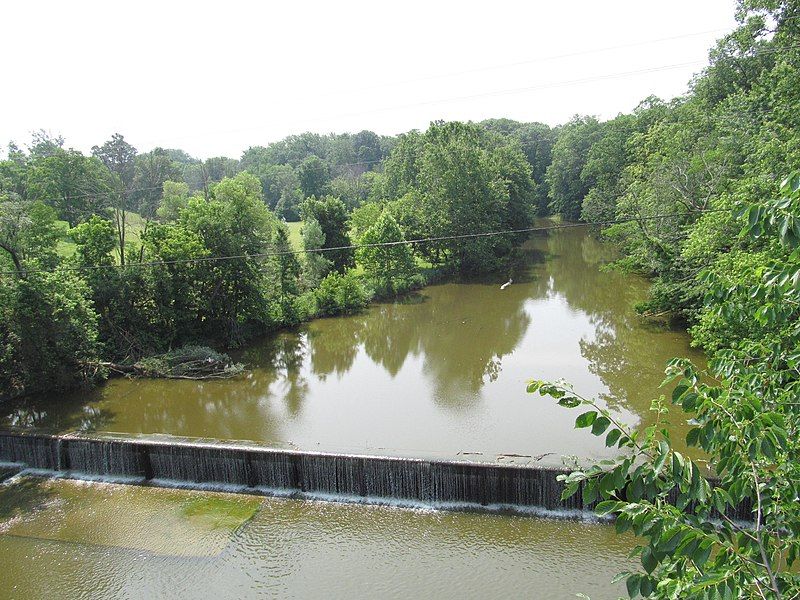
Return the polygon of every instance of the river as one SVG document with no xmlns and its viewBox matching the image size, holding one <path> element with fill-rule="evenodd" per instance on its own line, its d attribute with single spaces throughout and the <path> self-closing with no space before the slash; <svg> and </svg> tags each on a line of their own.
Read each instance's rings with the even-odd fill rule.
<svg viewBox="0 0 800 600">
<path fill-rule="evenodd" d="M 609 600 L 624 594 L 624 584 L 610 584 L 615 574 L 634 565 L 627 555 L 634 542 L 629 536 L 616 536 L 611 526 L 590 523 L 542 520 L 524 517 L 412 510 L 386 507 L 314 502 L 97 483 L 21 478 L 0 486 L 0 597 L 21 600 L 45 598 L 102 599 L 208 598 L 215 600 L 249 598 L 439 598 L 443 599 L 516 598 L 569 599 L 582 591 L 595 600 Z"/>
<path fill-rule="evenodd" d="M 623 421 L 638 428 L 651 422 L 650 400 L 658 394 L 665 362 L 673 356 L 689 356 L 702 363 L 703 357 L 690 349 L 686 334 L 640 318 L 632 307 L 646 296 L 648 282 L 636 276 L 601 269 L 614 257 L 613 250 L 580 228 L 536 234 L 523 247 L 521 260 L 496 278 L 431 285 L 401 302 L 377 304 L 356 316 L 318 320 L 254 343 L 235 356 L 249 366 L 246 376 L 226 381 L 113 380 L 93 390 L 20 399 L 0 407 L 0 425 L 60 432 L 76 430 L 246 440 L 295 449 L 442 458 L 503 463 L 560 465 L 566 456 L 604 458 L 614 452 L 587 432 L 573 430 L 575 413 L 524 391 L 529 378 L 570 380 L 579 393 L 597 398 Z M 23 477 L 0 484 L 0 589 L 6 597 L 143 598 L 181 596 L 204 598 L 275 597 L 429 597 L 452 598 L 514 597 L 569 598 L 582 591 L 596 600 L 625 593 L 621 584 L 610 585 L 611 576 L 633 565 L 627 555 L 634 542 L 606 525 L 493 514 L 477 514 L 329 503 Z M 676 414 L 670 426 L 678 439 L 687 427 Z"/>
<path fill-rule="evenodd" d="M 579 393 L 599 399 L 625 423 L 638 427 L 651 422 L 650 401 L 659 394 L 665 362 L 673 356 L 689 356 L 702 363 L 703 357 L 689 347 L 687 334 L 638 317 L 632 306 L 646 296 L 647 282 L 638 276 L 600 269 L 614 257 L 613 250 L 579 227 L 536 234 L 523 247 L 523 258 L 504 274 L 484 280 L 432 285 L 400 302 L 378 304 L 355 316 L 319 320 L 257 342 L 235 356 L 250 368 L 246 376 L 226 381 L 113 380 L 92 391 L 23 399 L 0 407 L 0 424 L 62 432 L 74 430 L 145 434 L 163 433 L 184 436 L 258 441 L 285 448 L 339 452 L 456 458 L 472 461 L 559 464 L 565 456 L 604 458 L 612 453 L 600 439 L 572 428 L 576 412 L 559 407 L 551 400 L 525 394 L 528 379 L 568 379 Z M 687 429 L 677 414 L 670 425 L 678 435 Z M 500 285 L 510 277 L 514 282 L 503 290 Z"/>
</svg>

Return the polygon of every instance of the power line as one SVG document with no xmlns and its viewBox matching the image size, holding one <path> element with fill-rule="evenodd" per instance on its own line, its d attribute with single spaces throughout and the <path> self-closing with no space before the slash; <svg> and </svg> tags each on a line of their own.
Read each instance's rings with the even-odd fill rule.
<svg viewBox="0 0 800 600">
<path fill-rule="evenodd" d="M 454 77 L 495 70 L 515 67 L 570 58 L 644 46 L 726 31 L 728 29 L 714 29 L 643 41 L 611 46 L 589 49 L 576 52 L 537 57 L 524 60 L 507 63 L 491 65 L 446 73 L 439 73 L 421 77 L 392 82 L 388 82 L 360 88 L 353 91 L 366 91 L 380 88 L 445 78 Z"/>
<path fill-rule="evenodd" d="M 414 245 L 433 242 L 492 237 L 525 233 L 534 233 L 588 226 L 601 227 L 627 223 L 677 217 L 684 217 L 688 215 L 722 212 L 729 212 L 731 209 L 701 209 L 678 213 L 664 214 L 604 221 L 563 223 L 545 226 L 485 232 L 426 237 L 409 240 L 363 244 L 353 244 L 326 248 L 293 250 L 225 256 L 211 256 L 161 261 L 150 261 L 135 263 L 128 263 L 125 267 L 115 264 L 66 267 L 61 267 L 61 271 L 90 271 L 110 269 L 132 268 L 197 263 L 215 263 L 236 260 L 257 259 L 314 253 L 323 253 L 364 248 L 389 247 L 404 245 Z M 56 271 L 47 269 L 22 269 L 26 273 L 52 273 Z M 18 271 L 0 271 L 0 276 L 18 275 Z"/>
<path fill-rule="evenodd" d="M 630 71 L 598 75 L 585 78 L 548 83 L 531 86 L 492 91 L 462 96 L 439 99 L 380 108 L 364 111 L 348 113 L 316 118 L 311 120 L 338 119 L 416 107 L 483 98 L 531 92 L 615 79 L 676 69 L 694 65 L 705 64 L 705 60 L 665 65 Z M 800 49 L 800 44 L 760 49 L 746 55 L 749 57 L 775 53 L 789 50 Z M 96 197 L 119 195 L 119 191 L 110 190 L 74 195 L 70 195 L 69 199 L 80 199 Z M 331 165 L 335 168 L 353 167 L 381 163 L 385 159 L 353 162 Z M 128 193 L 159 190 L 164 186 L 150 186 L 128 191 Z M 62 200 L 58 198 L 37 199 L 37 200 L 54 202 Z M 248 128 L 230 131 L 253 131 L 259 128 Z M 737 57 L 721 57 L 717 62 L 732 59 Z M 684 36 L 678 36 L 674 38 L 663 38 L 664 40 L 671 39 L 677 39 Z M 617 46 L 608 49 L 623 48 L 627 46 Z M 765 109 L 764 114 L 769 113 L 772 109 Z"/>
<path fill-rule="evenodd" d="M 688 66 L 707 64 L 707 60 L 703 59 L 654 67 L 638 70 L 599 75 L 580 79 L 540 84 L 526 87 L 492 91 L 463 96 L 443 98 L 353 112 L 319 116 L 303 120 L 304 123 L 345 119 L 359 116 L 451 102 L 456 102 L 486 97 L 516 94 L 577 85 L 610 79 L 617 79 L 662 71 L 684 68 Z M 744 58 L 800 48 L 799 44 L 773 48 L 765 48 L 748 53 Z M 267 126 L 243 127 L 210 132 L 216 134 L 254 132 L 263 129 Z M 209 132 L 179 136 L 181 139 L 196 138 Z M 335 94 L 322 94 L 320 98 L 326 98 Z M 732 59 L 738 57 L 724 57 L 720 60 Z"/>
<path fill-rule="evenodd" d="M 516 88 L 505 89 L 462 96 L 445 98 L 380 108 L 371 110 L 320 117 L 315 120 L 347 118 L 369 114 L 444 103 L 445 102 L 456 102 L 481 98 L 525 93 L 569 86 L 641 75 L 682 68 L 689 66 L 706 64 L 707 60 L 696 60 L 681 63 L 677 63 L 629 71 L 598 75 L 578 79 L 561 81 Z M 757 50 L 747 55 L 749 57 L 775 53 L 800 48 L 800 44 L 775 48 L 766 48 L 762 50 Z M 736 57 L 724 57 L 723 60 Z"/>
</svg>

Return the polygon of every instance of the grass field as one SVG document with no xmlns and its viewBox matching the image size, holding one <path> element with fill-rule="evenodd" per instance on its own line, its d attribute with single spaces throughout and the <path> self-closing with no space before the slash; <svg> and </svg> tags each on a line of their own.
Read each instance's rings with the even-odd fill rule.
<svg viewBox="0 0 800 600">
<path fill-rule="evenodd" d="M 286 223 L 289 233 L 289 241 L 293 249 L 298 250 L 302 250 L 303 246 L 302 239 L 300 231 L 302 226 L 302 222 L 288 222 Z"/>
<path fill-rule="evenodd" d="M 141 240 L 141 234 L 145 226 L 145 220 L 137 213 L 129 211 L 126 215 L 126 244 L 131 243 L 138 246 Z M 68 234 L 69 227 L 67 221 L 57 221 L 57 225 L 62 231 L 62 235 L 57 244 L 57 251 L 60 256 L 66 258 L 73 256 L 76 251 L 76 244 Z M 115 251 L 114 256 L 118 260 L 117 252 Z"/>
<path fill-rule="evenodd" d="M 129 211 L 126 215 L 127 228 L 126 226 L 126 242 L 138 246 L 141 240 L 141 234 L 145 226 L 145 220 L 137 213 Z M 61 239 L 57 243 L 57 251 L 59 255 L 65 258 L 73 256 L 76 251 L 76 244 L 68 235 L 69 226 L 66 221 L 58 221 L 57 224 L 62 231 Z M 300 231 L 302 224 L 301 222 L 286 222 L 289 233 L 289 240 L 292 247 L 297 250 L 302 250 L 303 246 Z"/>
</svg>

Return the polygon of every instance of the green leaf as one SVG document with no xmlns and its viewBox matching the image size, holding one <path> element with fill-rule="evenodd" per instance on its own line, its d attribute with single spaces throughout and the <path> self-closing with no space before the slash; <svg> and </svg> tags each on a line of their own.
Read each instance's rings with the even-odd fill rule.
<svg viewBox="0 0 800 600">
<path fill-rule="evenodd" d="M 577 398 L 572 396 L 568 396 L 558 400 L 558 404 L 565 407 L 570 408 L 574 408 L 580 405 L 581 401 Z"/>
<path fill-rule="evenodd" d="M 640 584 L 640 592 L 643 597 L 649 597 L 653 590 L 653 583 L 651 578 L 647 577 L 643 577 Z"/>
<path fill-rule="evenodd" d="M 652 573 L 658 565 L 658 562 L 652 553 L 651 548 L 646 547 L 642 553 L 641 562 L 643 566 L 648 574 Z"/>
<path fill-rule="evenodd" d="M 663 468 L 669 455 L 669 445 L 663 440 L 659 442 L 659 448 L 658 457 L 654 465 L 654 473 L 659 474 Z"/>
<path fill-rule="evenodd" d="M 689 389 L 689 385 L 685 381 L 681 381 L 674 389 L 672 393 L 672 399 L 674 403 L 678 403 L 682 395 Z"/>
<path fill-rule="evenodd" d="M 694 552 L 692 555 L 692 559 L 695 564 L 698 568 L 702 568 L 707 561 L 710 555 L 712 548 L 712 541 L 704 541 Z"/>
<path fill-rule="evenodd" d="M 638 574 L 634 574 L 629 577 L 626 582 L 626 587 L 628 594 L 630 598 L 635 598 L 639 594 L 642 576 Z"/>
<path fill-rule="evenodd" d="M 614 500 L 606 500 L 597 504 L 595 508 L 595 512 L 600 516 L 604 516 L 615 512 L 619 509 L 624 506 L 624 503 Z"/>
<path fill-rule="evenodd" d="M 591 431 L 593 435 L 598 436 L 602 435 L 608 428 L 610 426 L 611 422 L 607 417 L 603 416 L 598 416 L 593 422 Z"/>
<path fill-rule="evenodd" d="M 608 495 L 616 489 L 616 479 L 615 475 L 613 471 L 609 472 L 600 479 L 599 486 L 600 490 L 603 494 Z"/>
<path fill-rule="evenodd" d="M 700 428 L 693 428 L 687 433 L 686 438 L 686 442 L 688 446 L 697 446 L 700 438 L 701 430 Z"/>
<path fill-rule="evenodd" d="M 534 393 L 540 389 L 543 384 L 543 382 L 534 380 L 529 382 L 526 389 L 527 393 Z"/>
<path fill-rule="evenodd" d="M 589 411 L 580 415 L 576 418 L 575 425 L 576 428 L 585 428 L 591 426 L 595 421 L 598 415 L 597 411 Z"/>
<path fill-rule="evenodd" d="M 561 500 L 565 500 L 573 496 L 577 491 L 579 487 L 579 481 L 574 481 L 567 484 L 561 495 Z"/>
<path fill-rule="evenodd" d="M 660 551 L 668 554 L 675 550 L 683 538 L 682 532 L 680 527 L 674 527 L 665 531 L 661 536 L 658 547 Z"/>
<path fill-rule="evenodd" d="M 621 436 L 621 431 L 617 429 L 613 429 L 607 435 L 605 443 L 606 447 L 610 447 L 614 445 L 618 440 Z"/>
<path fill-rule="evenodd" d="M 582 501 L 585 506 L 590 504 L 597 499 L 597 481 L 593 479 L 585 482 L 582 492 Z"/>
<path fill-rule="evenodd" d="M 776 455 L 775 447 L 769 437 L 765 435 L 761 441 L 761 451 L 766 457 L 770 459 L 774 459 Z"/>
</svg>

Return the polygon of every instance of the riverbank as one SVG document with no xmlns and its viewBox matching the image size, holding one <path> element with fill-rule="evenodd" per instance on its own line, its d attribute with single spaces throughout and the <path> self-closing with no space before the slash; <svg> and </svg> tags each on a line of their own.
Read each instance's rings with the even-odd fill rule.
<svg viewBox="0 0 800 600">
<path fill-rule="evenodd" d="M 40 395 L 3 404 L 0 408 L 0 425 L 55 432 L 88 431 L 208 437 L 224 440 L 249 440 L 281 449 L 468 460 L 502 464 L 562 464 L 562 457 L 607 458 L 613 453 L 599 440 L 573 428 L 574 414 L 524 392 L 530 378 L 570 380 L 583 394 L 601 398 L 622 421 L 642 427 L 651 422 L 650 402 L 663 377 L 663 367 L 671 357 L 688 355 L 702 363 L 702 354 L 691 349 L 686 333 L 659 326 L 637 315 L 632 306 L 647 294 L 648 281 L 630 274 L 600 271 L 616 254 L 581 228 L 538 233 L 522 247 L 522 259 L 514 272 L 466 282 L 433 284 L 398 302 L 377 303 L 355 315 L 319 319 L 264 338 L 233 354 L 233 359 L 249 366 L 246 375 L 226 381 L 113 380 L 93 390 L 67 394 Z M 673 423 L 676 441 L 684 438 L 687 424 Z M 500 289 L 510 277 L 514 283 Z"/>
</svg>

